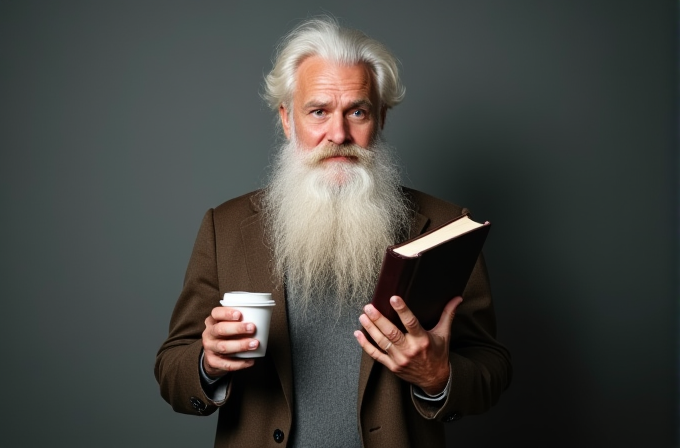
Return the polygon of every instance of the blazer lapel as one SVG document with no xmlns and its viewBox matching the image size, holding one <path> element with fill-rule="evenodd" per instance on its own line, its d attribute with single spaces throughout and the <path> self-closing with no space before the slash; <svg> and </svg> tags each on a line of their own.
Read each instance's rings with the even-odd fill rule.
<svg viewBox="0 0 680 448">
<path fill-rule="evenodd" d="M 361 414 L 361 405 L 370 374 L 376 361 L 372 358 L 364 351 L 362 357 L 360 367 L 358 390 L 358 413 Z M 421 234 L 426 227 L 429 221 L 429 218 L 417 212 L 409 233 L 409 239 L 413 238 Z"/>
<path fill-rule="evenodd" d="M 271 357 L 278 373 L 283 390 L 291 410 L 293 409 L 292 361 L 285 298 L 285 292 L 282 280 L 273 273 L 271 249 L 266 245 L 262 217 L 257 206 L 253 200 L 253 207 L 256 213 L 241 222 L 241 234 L 244 246 L 247 250 L 245 258 L 247 272 L 254 290 L 262 292 L 272 292 L 272 298 L 276 303 L 273 309 L 270 327 L 270 334 L 268 342 L 267 355 Z"/>
</svg>

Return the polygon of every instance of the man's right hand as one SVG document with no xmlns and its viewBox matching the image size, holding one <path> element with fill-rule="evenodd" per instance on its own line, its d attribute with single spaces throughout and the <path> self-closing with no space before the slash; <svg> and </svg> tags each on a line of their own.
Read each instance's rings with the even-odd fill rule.
<svg viewBox="0 0 680 448">
<path fill-rule="evenodd" d="M 249 336 L 255 334 L 255 324 L 248 322 L 241 322 L 242 315 L 239 311 L 232 308 L 220 306 L 214 308 L 205 321 L 205 329 L 202 335 L 202 342 L 204 351 L 203 364 L 203 369 L 208 376 L 215 379 L 221 377 L 226 373 L 251 367 L 254 363 L 254 359 L 245 359 L 233 357 L 235 353 L 258 349 L 259 341 Z"/>
</svg>

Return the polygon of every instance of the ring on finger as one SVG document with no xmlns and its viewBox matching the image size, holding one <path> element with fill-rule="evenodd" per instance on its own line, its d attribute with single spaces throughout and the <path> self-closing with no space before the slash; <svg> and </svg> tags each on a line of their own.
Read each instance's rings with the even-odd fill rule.
<svg viewBox="0 0 680 448">
<path fill-rule="evenodd" d="M 392 343 L 393 342 L 389 341 L 387 346 L 384 349 L 385 352 L 387 352 L 392 345 Z"/>
</svg>

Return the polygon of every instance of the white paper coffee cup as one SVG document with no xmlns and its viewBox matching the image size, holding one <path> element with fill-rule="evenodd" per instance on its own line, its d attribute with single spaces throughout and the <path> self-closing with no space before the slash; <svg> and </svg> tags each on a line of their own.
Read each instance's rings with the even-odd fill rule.
<svg viewBox="0 0 680 448">
<path fill-rule="evenodd" d="M 275 301 L 271 299 L 271 293 L 261 293 L 236 291 L 225 293 L 220 303 L 224 306 L 236 309 L 242 313 L 242 322 L 251 322 L 256 326 L 255 334 L 252 336 L 259 341 L 259 347 L 255 350 L 251 350 L 234 354 L 233 357 L 246 358 L 262 357 L 265 356 L 267 346 L 272 310 L 275 305 Z"/>
</svg>

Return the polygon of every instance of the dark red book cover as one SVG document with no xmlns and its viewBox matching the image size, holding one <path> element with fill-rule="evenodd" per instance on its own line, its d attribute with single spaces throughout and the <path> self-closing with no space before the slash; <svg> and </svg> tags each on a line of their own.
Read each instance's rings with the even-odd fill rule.
<svg viewBox="0 0 680 448">
<path fill-rule="evenodd" d="M 414 256 L 404 256 L 394 251 L 411 242 L 424 237 L 466 216 L 464 215 L 411 240 L 387 248 L 372 302 L 370 302 L 404 332 L 404 328 L 397 314 L 388 301 L 394 295 L 401 296 L 426 330 L 430 330 L 437 324 L 445 306 L 451 299 L 462 294 L 478 258 L 490 229 L 489 222 L 423 250 Z"/>
</svg>

